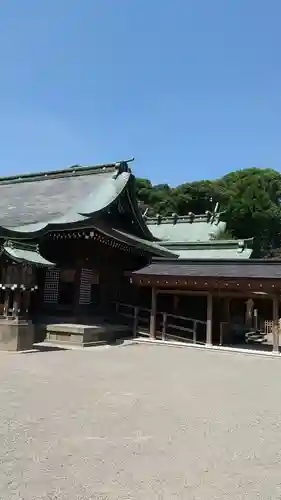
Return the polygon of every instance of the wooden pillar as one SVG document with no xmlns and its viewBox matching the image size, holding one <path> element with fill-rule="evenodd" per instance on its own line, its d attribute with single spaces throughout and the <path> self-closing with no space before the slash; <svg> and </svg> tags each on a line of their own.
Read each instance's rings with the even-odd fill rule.
<svg viewBox="0 0 281 500">
<path fill-rule="evenodd" d="M 26 317 L 28 317 L 29 310 L 31 298 L 30 295 L 31 294 L 30 290 L 24 290 L 22 296 L 22 303 L 23 315 Z"/>
<path fill-rule="evenodd" d="M 223 298 L 223 320 L 224 322 L 229 324 L 230 322 L 230 311 L 231 301 L 231 297 L 227 296 Z"/>
<path fill-rule="evenodd" d="M 273 300 L 273 352 L 278 353 L 279 351 L 279 297 L 278 295 L 274 295 Z"/>
<path fill-rule="evenodd" d="M 133 337 L 137 337 L 138 331 L 139 313 L 139 308 L 140 307 L 136 306 L 134 308 L 134 314 L 133 331 Z"/>
<path fill-rule="evenodd" d="M 223 300 L 222 321 L 220 321 L 220 345 L 224 344 L 226 339 L 228 338 L 230 329 L 230 313 L 231 297 L 227 296 L 223 298 Z"/>
<path fill-rule="evenodd" d="M 155 338 L 156 336 L 156 325 L 157 305 L 157 299 L 156 288 L 154 287 L 152 287 L 152 295 L 151 304 L 150 323 L 150 336 L 151 338 Z"/>
<path fill-rule="evenodd" d="M 250 298 L 245 302 L 246 306 L 245 319 L 245 324 L 248 326 L 246 327 L 252 328 L 253 324 L 253 315 L 254 301 Z"/>
<path fill-rule="evenodd" d="M 5 317 L 9 316 L 9 309 L 10 293 L 10 289 L 6 289 L 5 291 L 4 308 L 3 314 Z"/>
<path fill-rule="evenodd" d="M 212 326 L 213 306 L 213 298 L 211 293 L 210 292 L 207 296 L 207 315 L 206 334 L 206 344 L 207 346 L 211 346 L 212 344 Z"/>
<path fill-rule="evenodd" d="M 162 327 L 162 340 L 166 340 L 166 336 L 167 320 L 167 314 L 165 311 L 162 316 L 163 316 Z"/>
<path fill-rule="evenodd" d="M 18 287 L 14 292 L 13 297 L 13 314 L 11 314 L 17 318 L 20 316 L 21 302 L 21 291 Z"/>
</svg>

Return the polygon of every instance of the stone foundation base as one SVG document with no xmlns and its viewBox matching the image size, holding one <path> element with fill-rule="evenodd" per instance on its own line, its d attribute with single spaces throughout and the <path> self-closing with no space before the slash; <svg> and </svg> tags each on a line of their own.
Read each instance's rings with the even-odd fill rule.
<svg viewBox="0 0 281 500">
<path fill-rule="evenodd" d="M 32 322 L 24 320 L 16 319 L 0 319 L 0 351 L 21 351 L 30 350 L 33 348 L 34 334 L 34 330 Z"/>
<path fill-rule="evenodd" d="M 65 344 L 72 345 L 76 345 L 84 347 L 109 343 L 123 336 L 128 336 L 129 330 L 126 326 L 118 325 L 85 325 L 61 323 L 59 324 L 50 324 L 46 326 L 46 342 L 55 343 L 62 345 Z"/>
</svg>

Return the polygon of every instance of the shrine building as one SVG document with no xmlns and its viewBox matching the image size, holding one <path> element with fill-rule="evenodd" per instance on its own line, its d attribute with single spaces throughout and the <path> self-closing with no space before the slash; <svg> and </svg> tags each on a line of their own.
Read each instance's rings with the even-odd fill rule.
<svg viewBox="0 0 281 500">
<path fill-rule="evenodd" d="M 0 178 L 0 242 L 1 246 L 0 315 L 0 345 L 9 335 L 9 328 L 17 332 L 17 350 L 20 345 L 20 331 L 30 331 L 31 325 L 43 328 L 42 341 L 49 330 L 51 340 L 64 341 L 75 338 L 74 332 L 83 331 L 82 345 L 92 344 L 97 321 L 110 324 L 123 322 L 136 336 L 145 328 L 141 326 L 142 315 L 147 317 L 147 332 L 153 338 L 166 337 L 174 327 L 174 337 L 211 345 L 229 339 L 228 328 L 238 316 L 246 322 L 251 308 L 251 322 L 258 303 L 259 316 L 278 324 L 281 269 L 279 261 L 256 261 L 251 258 L 253 240 L 223 240 L 217 236 L 226 229 L 216 205 L 213 212 L 197 215 L 190 213 L 183 217 L 176 216 L 147 218 L 141 211 L 136 195 L 135 178 L 127 161 L 91 167 L 73 166 L 67 169 Z M 279 350 L 276 325 L 273 341 L 274 351 Z M 130 315 L 123 312 L 126 306 L 133 311 Z M 87 325 L 87 333 L 81 325 Z"/>
</svg>

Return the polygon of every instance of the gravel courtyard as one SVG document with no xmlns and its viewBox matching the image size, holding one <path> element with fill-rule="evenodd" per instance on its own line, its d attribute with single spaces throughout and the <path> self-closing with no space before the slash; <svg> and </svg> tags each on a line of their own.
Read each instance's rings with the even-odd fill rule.
<svg viewBox="0 0 281 500">
<path fill-rule="evenodd" d="M 0 499 L 107 500 L 172 500 L 176 499 L 199 500 L 281 499 L 281 359 L 180 348 L 140 345 L 123 346 L 69 351 L 57 351 L 22 354 L 0 353 Z"/>
</svg>

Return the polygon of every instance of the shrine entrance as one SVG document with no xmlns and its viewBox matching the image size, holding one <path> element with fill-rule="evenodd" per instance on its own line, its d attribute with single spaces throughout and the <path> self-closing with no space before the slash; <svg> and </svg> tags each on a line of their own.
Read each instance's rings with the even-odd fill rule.
<svg viewBox="0 0 281 500">
<path fill-rule="evenodd" d="M 58 285 L 58 305 L 61 310 L 67 310 L 72 311 L 75 306 L 76 296 L 76 285 L 75 287 L 76 269 L 62 269 L 60 272 L 60 277 Z"/>
</svg>

